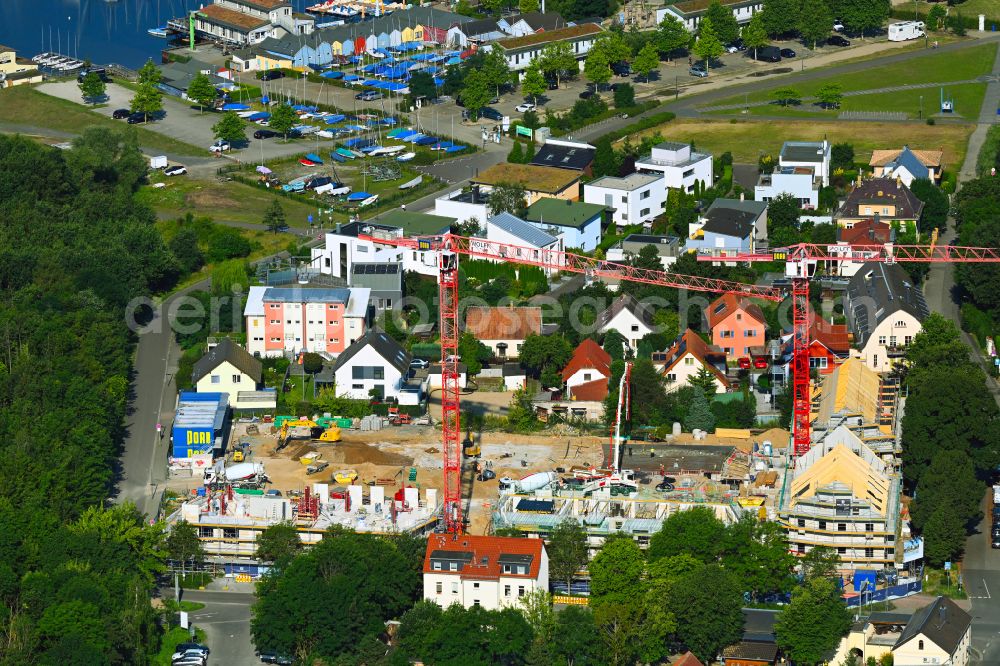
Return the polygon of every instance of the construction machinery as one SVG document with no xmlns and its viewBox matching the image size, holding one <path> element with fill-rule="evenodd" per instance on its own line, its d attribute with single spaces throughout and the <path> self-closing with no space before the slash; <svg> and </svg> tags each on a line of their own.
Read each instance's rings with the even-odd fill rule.
<svg viewBox="0 0 1000 666">
<path fill-rule="evenodd" d="M 341 430 L 337 426 L 332 426 L 321 432 L 319 436 L 314 438 L 314 441 L 333 443 L 342 441 Z"/>
<path fill-rule="evenodd" d="M 477 441 L 472 437 L 471 433 L 467 433 L 467 438 L 462 442 L 464 456 L 470 458 L 477 458 L 481 456 L 481 447 L 478 441 Z"/>
<path fill-rule="evenodd" d="M 296 439 L 315 439 L 320 437 L 324 429 L 315 422 L 308 419 L 287 420 L 282 424 L 279 430 L 276 451 L 279 451 L 286 447 L 291 440 Z"/>
<path fill-rule="evenodd" d="M 390 423 L 395 426 L 408 425 L 411 423 L 411 417 L 408 413 L 401 412 L 398 406 L 388 408 L 388 419 Z"/>
</svg>

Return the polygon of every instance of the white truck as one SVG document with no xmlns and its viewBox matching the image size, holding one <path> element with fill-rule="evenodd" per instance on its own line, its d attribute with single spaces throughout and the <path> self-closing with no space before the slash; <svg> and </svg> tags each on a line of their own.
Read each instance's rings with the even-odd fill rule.
<svg viewBox="0 0 1000 666">
<path fill-rule="evenodd" d="M 167 168 L 168 164 L 168 160 L 166 156 L 162 155 L 158 156 L 152 156 L 149 158 L 150 162 L 150 168 L 154 170 Z"/>
<path fill-rule="evenodd" d="M 906 21 L 888 25 L 888 41 L 905 41 L 919 38 L 925 36 L 925 24 L 921 21 Z"/>
<path fill-rule="evenodd" d="M 269 481 L 262 463 L 243 462 L 228 466 L 224 466 L 223 461 L 219 459 L 214 466 L 206 470 L 204 476 L 204 485 L 208 486 L 231 485 L 235 488 L 260 488 Z"/>
</svg>

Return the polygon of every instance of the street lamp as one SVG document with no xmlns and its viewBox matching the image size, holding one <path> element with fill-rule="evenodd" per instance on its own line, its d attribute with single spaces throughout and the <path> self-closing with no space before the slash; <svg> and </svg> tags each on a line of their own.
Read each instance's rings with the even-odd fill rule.
<svg viewBox="0 0 1000 666">
<path fill-rule="evenodd" d="M 918 119 L 922 119 L 922 95 L 919 96 L 919 101 L 920 105 Z"/>
</svg>

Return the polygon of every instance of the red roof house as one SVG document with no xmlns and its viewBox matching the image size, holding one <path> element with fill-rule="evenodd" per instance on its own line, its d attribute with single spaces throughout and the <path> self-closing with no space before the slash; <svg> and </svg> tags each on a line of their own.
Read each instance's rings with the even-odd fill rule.
<svg viewBox="0 0 1000 666">
<path fill-rule="evenodd" d="M 562 378 L 566 385 L 567 396 L 578 400 L 603 399 L 607 394 L 607 386 L 608 380 L 611 376 L 611 357 L 593 339 L 587 338 L 582 341 L 574 351 L 573 355 L 562 372 Z M 583 397 L 583 393 L 589 396 L 593 396 L 601 392 L 598 386 L 603 383 L 603 395 L 597 398 Z"/>
<path fill-rule="evenodd" d="M 710 304 L 704 313 L 706 320 L 711 331 L 713 344 L 731 356 L 749 356 L 751 347 L 764 345 L 766 336 L 766 321 L 760 306 L 753 302 L 730 293 L 721 296 Z"/>
</svg>

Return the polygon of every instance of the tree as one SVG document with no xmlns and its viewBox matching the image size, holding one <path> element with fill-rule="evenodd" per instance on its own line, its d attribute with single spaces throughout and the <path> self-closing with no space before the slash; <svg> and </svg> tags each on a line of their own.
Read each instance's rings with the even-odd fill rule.
<svg viewBox="0 0 1000 666">
<path fill-rule="evenodd" d="M 596 149 L 592 168 L 594 173 L 595 178 L 606 175 L 618 175 L 620 170 L 623 156 L 620 152 L 614 149 L 610 136 L 605 134 L 598 139 L 594 144 Z"/>
<path fill-rule="evenodd" d="M 832 11 L 826 0 L 804 0 L 799 16 L 798 29 L 803 41 L 808 44 L 812 44 L 814 50 L 817 43 L 825 41 L 831 32 L 833 21 Z"/>
<path fill-rule="evenodd" d="M 496 94 L 499 98 L 500 92 L 500 87 L 505 85 L 511 81 L 512 74 L 506 59 L 500 49 L 493 49 L 485 53 L 481 71 L 489 85 L 495 88 Z"/>
<path fill-rule="evenodd" d="M 292 128 L 298 121 L 297 115 L 290 105 L 286 103 L 282 103 L 277 106 L 272 108 L 269 123 L 270 129 L 281 134 L 286 140 Z"/>
<path fill-rule="evenodd" d="M 851 624 L 851 617 L 834 581 L 827 578 L 812 578 L 793 591 L 791 603 L 779 612 L 775 621 L 774 630 L 777 644 L 787 656 L 797 664 L 817 664 L 823 662 L 827 653 L 835 648 L 840 640 L 847 632 Z"/>
<path fill-rule="evenodd" d="M 831 145 L 831 168 L 847 170 L 854 168 L 855 151 L 852 144 L 844 142 Z"/>
<path fill-rule="evenodd" d="M 584 75 L 587 80 L 599 87 L 599 86 L 607 83 L 611 77 L 611 72 L 608 59 L 603 51 L 599 50 L 589 52 L 584 65 Z"/>
<path fill-rule="evenodd" d="M 466 75 L 463 88 L 461 94 L 461 100 L 474 119 L 478 118 L 478 114 L 480 109 L 488 104 L 492 96 L 490 89 L 491 83 L 484 73 L 477 69 L 474 69 Z"/>
<path fill-rule="evenodd" d="M 233 111 L 229 111 L 222 114 L 218 122 L 213 125 L 212 129 L 215 136 L 219 139 L 227 141 L 233 144 L 240 144 L 246 142 L 246 121 L 240 117 Z"/>
<path fill-rule="evenodd" d="M 818 578 L 824 578 L 831 579 L 835 577 L 841 564 L 840 558 L 836 550 L 830 547 L 822 546 L 814 546 L 800 560 L 803 575 L 806 581 Z"/>
<path fill-rule="evenodd" d="M 694 558 L 703 563 L 711 563 L 716 561 L 721 550 L 726 529 L 725 525 L 715 516 L 712 510 L 705 507 L 696 507 L 671 514 L 663 523 L 662 528 L 651 537 L 647 557 L 651 563 L 660 559 L 683 555 Z"/>
<path fill-rule="evenodd" d="M 705 12 L 702 20 L 708 19 L 716 37 L 724 44 L 731 44 L 735 42 L 739 36 L 739 26 L 735 16 L 731 8 L 727 6 L 723 6 L 718 0 L 712 0 Z"/>
<path fill-rule="evenodd" d="M 490 217 L 495 216 L 503 212 L 507 212 L 522 218 L 526 213 L 527 205 L 526 193 L 524 187 L 518 184 L 510 183 L 498 183 L 490 193 L 489 206 Z"/>
<path fill-rule="evenodd" d="M 507 157 L 507 162 L 514 164 L 521 164 L 525 163 L 524 154 L 521 141 L 515 140 L 511 149 Z"/>
<path fill-rule="evenodd" d="M 922 532 L 924 539 L 924 554 L 927 564 L 934 567 L 942 567 L 944 562 L 958 560 L 964 551 L 966 537 L 966 530 L 963 524 L 962 518 L 958 513 L 956 507 L 950 504 L 944 504 L 933 509 L 924 526 Z"/>
<path fill-rule="evenodd" d="M 713 396 L 717 391 L 718 384 L 716 375 L 703 365 L 694 376 L 688 377 L 688 383 L 692 386 L 698 389 L 706 396 Z"/>
<path fill-rule="evenodd" d="M 284 211 L 277 199 L 273 199 L 265 213 L 262 223 L 267 230 L 276 233 L 287 228 L 287 224 Z"/>
<path fill-rule="evenodd" d="M 572 580 L 578 570 L 587 564 L 588 550 L 586 533 L 576 520 L 564 520 L 552 530 L 546 550 L 549 556 L 550 568 L 553 577 L 566 582 L 567 590 L 571 587 Z"/>
<path fill-rule="evenodd" d="M 622 334 L 616 329 L 610 329 L 605 335 L 602 347 L 609 355 L 613 361 L 618 360 L 624 360 L 627 347 L 627 342 Z"/>
<path fill-rule="evenodd" d="M 78 85 L 84 100 L 89 100 L 92 104 L 96 104 L 105 95 L 106 86 L 100 75 L 92 71 L 85 75 Z"/>
<path fill-rule="evenodd" d="M 181 563 L 182 574 L 188 563 L 200 563 L 204 558 L 204 551 L 195 526 L 182 520 L 172 526 L 166 540 L 166 550 L 169 558 Z"/>
<path fill-rule="evenodd" d="M 723 648 L 738 641 L 742 635 L 744 619 L 742 614 L 743 598 L 741 587 L 735 577 L 717 565 L 711 564 L 681 576 L 676 583 L 669 588 L 668 607 L 676 619 L 676 635 L 680 643 L 696 655 L 704 663 L 710 663 Z"/>
<path fill-rule="evenodd" d="M 537 12 L 539 9 L 539 0 L 519 0 L 518 5 L 518 9 L 521 14 L 524 14 L 532 12 Z"/>
<path fill-rule="evenodd" d="M 927 15 L 927 24 L 930 30 L 939 31 L 944 27 L 944 21 L 947 15 L 947 11 L 941 4 L 934 4 L 929 11 Z"/>
<path fill-rule="evenodd" d="M 323 357 L 316 353 L 306 352 L 302 357 L 302 361 L 303 371 L 307 374 L 314 375 L 320 372 L 323 368 Z"/>
<path fill-rule="evenodd" d="M 492 357 L 492 351 L 488 346 L 479 341 L 476 337 L 466 331 L 460 336 L 458 347 L 458 352 L 462 361 L 466 366 L 468 375 L 473 376 L 479 374 L 482 370 L 482 364 L 490 361 Z"/>
<path fill-rule="evenodd" d="M 800 6 L 800 2 L 796 0 L 764 0 L 763 7 L 761 12 L 762 22 L 766 32 L 771 37 L 777 37 L 792 34 L 798 30 L 798 21 Z"/>
<path fill-rule="evenodd" d="M 948 196 L 944 193 L 927 178 L 919 178 L 912 181 L 910 188 L 911 192 L 925 204 L 918 224 L 919 231 L 923 234 L 929 234 L 936 228 L 943 232 L 946 227 L 950 206 Z"/>
<path fill-rule="evenodd" d="M 537 62 L 533 61 L 526 71 L 523 79 L 521 83 L 523 94 L 531 98 L 532 103 L 536 103 L 539 96 L 544 95 L 547 90 L 547 84 L 544 76 Z"/>
<path fill-rule="evenodd" d="M 160 83 L 162 74 L 159 68 L 153 63 L 152 59 L 148 59 L 144 65 L 137 71 L 137 83 L 140 85 L 156 85 Z"/>
<path fill-rule="evenodd" d="M 535 144 L 533 140 L 529 140 L 526 144 L 525 155 L 525 163 L 531 163 L 535 156 Z"/>
<path fill-rule="evenodd" d="M 666 13 L 664 18 L 659 25 L 653 39 L 657 49 L 661 53 L 671 56 L 679 50 L 688 47 L 691 41 L 691 35 L 680 21 L 670 13 Z"/>
<path fill-rule="evenodd" d="M 513 393 L 509 407 L 507 419 L 509 427 L 516 432 L 529 432 L 537 429 L 539 422 L 531 400 L 531 396 L 526 389 L 518 389 Z"/>
<path fill-rule="evenodd" d="M 540 55 L 539 64 L 542 71 L 548 76 L 556 76 L 557 86 L 563 77 L 567 76 L 577 71 L 577 62 L 569 42 L 559 41 L 550 43 L 543 47 Z"/>
<path fill-rule="evenodd" d="M 199 246 L 197 233 L 191 228 L 181 228 L 170 241 L 169 246 L 171 252 L 186 273 L 193 273 L 199 270 L 204 264 L 204 256 Z"/>
<path fill-rule="evenodd" d="M 588 567 L 591 578 L 591 606 L 597 607 L 603 604 L 616 603 L 627 604 L 640 596 L 642 584 L 640 579 L 644 569 L 644 560 L 642 552 L 631 538 L 608 539 Z"/>
<path fill-rule="evenodd" d="M 631 84 L 623 83 L 618 85 L 614 92 L 614 104 L 617 109 L 627 109 L 632 108 L 635 104 L 635 91 Z"/>
<path fill-rule="evenodd" d="M 274 524 L 266 528 L 258 535 L 256 555 L 257 559 L 269 562 L 280 568 L 287 566 L 302 549 L 302 543 L 297 530 L 292 523 L 287 521 Z M 322 358 L 320 358 L 320 365 L 322 368 Z"/>
<path fill-rule="evenodd" d="M 130 103 L 130 111 L 133 113 L 142 113 L 148 120 L 148 116 L 156 113 L 162 110 L 162 92 L 153 85 L 154 84 L 140 84 L 133 96 Z"/>
<path fill-rule="evenodd" d="M 608 64 L 623 62 L 628 61 L 632 58 L 632 49 L 626 41 L 621 33 L 616 31 L 607 31 L 600 34 L 596 40 L 588 55 L 588 60 L 595 51 L 602 53 Z"/>
<path fill-rule="evenodd" d="M 846 28 L 854 32 L 861 33 L 863 38 L 864 32 L 874 30 L 883 26 L 889 18 L 890 12 L 890 0 L 839 0 L 837 7 L 838 13 Z"/>
<path fill-rule="evenodd" d="M 826 83 L 816 91 L 816 96 L 822 108 L 831 109 L 839 108 L 843 97 L 841 85 L 837 83 Z"/>
<path fill-rule="evenodd" d="M 410 95 L 415 99 L 432 99 L 437 97 L 437 88 L 432 75 L 425 71 L 417 71 L 412 74 L 408 84 L 410 91 Z"/>
<path fill-rule="evenodd" d="M 742 38 L 745 46 L 753 50 L 754 58 L 757 59 L 757 50 L 766 46 L 769 44 L 769 37 L 763 21 L 763 12 L 757 12 L 743 31 Z"/>
<path fill-rule="evenodd" d="M 959 525 L 968 526 L 979 520 L 983 484 L 978 481 L 972 461 L 966 452 L 943 450 L 935 454 L 927 468 L 920 477 L 917 484 L 917 498 L 913 504 L 912 512 L 914 523 L 918 528 L 922 528 L 936 509 L 945 504 L 952 506 L 957 517 Z"/>
<path fill-rule="evenodd" d="M 239 258 L 218 262 L 211 270 L 212 294 L 218 296 L 230 296 L 236 291 L 246 293 L 249 287 L 250 279 L 247 270 L 247 263 Z"/>
<path fill-rule="evenodd" d="M 710 408 L 705 394 L 699 389 L 695 387 L 692 401 L 684 423 L 685 428 L 692 432 L 697 429 L 707 432 L 713 431 L 715 427 L 715 417 Z"/>
<path fill-rule="evenodd" d="M 787 106 L 791 104 L 798 104 L 801 96 L 794 88 L 788 87 L 783 87 L 772 91 L 771 95 L 780 106 Z"/>
<path fill-rule="evenodd" d="M 633 68 L 644 80 L 648 81 L 651 73 L 657 70 L 659 66 L 659 58 L 657 48 L 654 42 L 650 41 L 645 44 L 637 54 L 633 63 Z"/>
<path fill-rule="evenodd" d="M 590 609 L 578 606 L 569 606 L 556 615 L 556 627 L 553 633 L 553 650 L 556 657 L 560 658 L 560 662 L 577 666 L 599 666 L 603 664 L 601 640 L 596 628 L 593 614 Z"/>
<path fill-rule="evenodd" d="M 701 19 L 698 37 L 694 47 L 694 53 L 705 62 L 706 71 L 710 70 L 711 60 L 721 55 L 724 50 L 723 46 L 715 32 L 710 20 L 707 16 Z"/>
<path fill-rule="evenodd" d="M 217 97 L 218 93 L 208 76 L 200 72 L 191 79 L 186 92 L 188 98 L 194 101 L 198 104 L 200 111 L 204 111 L 204 107 L 213 105 Z"/>
</svg>

